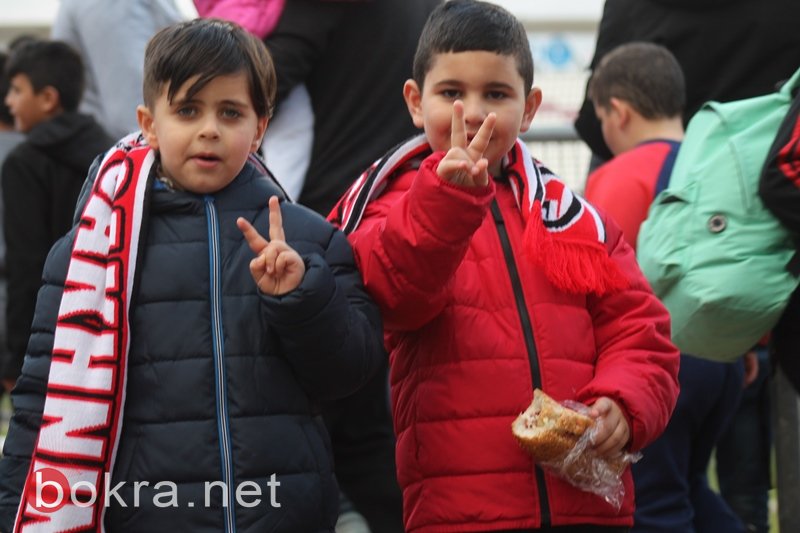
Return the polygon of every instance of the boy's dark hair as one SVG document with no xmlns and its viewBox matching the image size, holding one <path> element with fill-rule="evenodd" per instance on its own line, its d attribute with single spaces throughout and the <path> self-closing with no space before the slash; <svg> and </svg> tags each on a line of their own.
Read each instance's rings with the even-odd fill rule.
<svg viewBox="0 0 800 533">
<path fill-rule="evenodd" d="M 588 86 L 587 95 L 595 106 L 608 107 L 612 97 L 618 98 L 627 102 L 646 119 L 672 118 L 683 115 L 686 98 L 684 75 L 681 66 L 671 52 L 664 46 L 648 42 L 632 42 L 618 46 L 605 55 L 594 70 Z"/>
<path fill-rule="evenodd" d="M 53 40 L 27 39 L 14 48 L 6 65 L 5 74 L 9 80 L 20 74 L 25 75 L 31 83 L 33 90 L 37 93 L 49 86 L 54 88 L 58 92 L 60 104 L 64 111 L 74 111 L 78 108 L 84 89 L 84 70 L 82 58 L 78 52 L 65 42 Z"/>
<path fill-rule="evenodd" d="M 422 89 L 424 78 L 431 67 L 436 54 L 453 52 L 484 51 L 513 56 L 516 60 L 518 72 L 524 80 L 526 94 L 533 86 L 533 59 L 526 32 L 521 22 L 505 9 L 495 4 L 476 0 L 450 0 L 439 5 L 430 15 L 421 33 L 413 64 L 413 78 Z"/>
<path fill-rule="evenodd" d="M 146 48 L 144 65 L 143 97 L 146 105 L 151 109 L 164 86 L 168 86 L 167 99 L 171 103 L 179 89 L 190 79 L 198 77 L 187 91 L 186 97 L 190 99 L 210 81 L 216 77 L 244 72 L 248 78 L 251 99 L 258 117 L 272 116 L 277 85 L 274 67 L 270 54 L 262 42 L 233 22 L 217 19 L 195 19 L 166 27 L 152 37 Z"/>
<path fill-rule="evenodd" d="M 8 54 L 0 51 L 0 123 L 13 127 L 14 123 L 14 118 L 5 102 L 4 104 L 5 97 L 8 92 L 10 83 L 9 80 L 4 71 L 8 58 Z"/>
</svg>

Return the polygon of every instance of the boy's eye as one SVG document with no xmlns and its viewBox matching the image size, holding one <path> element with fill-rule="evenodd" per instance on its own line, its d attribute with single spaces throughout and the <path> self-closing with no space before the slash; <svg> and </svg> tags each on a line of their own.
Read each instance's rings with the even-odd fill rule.
<svg viewBox="0 0 800 533">
<path fill-rule="evenodd" d="M 176 114 L 181 117 L 186 118 L 190 118 L 196 114 L 196 109 L 192 106 L 181 106 L 176 109 Z"/>
<path fill-rule="evenodd" d="M 455 89 L 444 89 L 441 91 L 441 95 L 446 98 L 451 99 L 455 99 L 459 97 L 461 92 Z"/>
<path fill-rule="evenodd" d="M 503 99 L 507 97 L 506 93 L 505 93 L 501 91 L 491 91 L 487 93 L 487 98 L 491 100 L 499 100 Z"/>
<path fill-rule="evenodd" d="M 224 109 L 221 111 L 221 115 L 225 118 L 232 119 L 239 118 L 242 114 L 239 110 L 232 108 L 227 108 L 229 109 Z"/>
</svg>

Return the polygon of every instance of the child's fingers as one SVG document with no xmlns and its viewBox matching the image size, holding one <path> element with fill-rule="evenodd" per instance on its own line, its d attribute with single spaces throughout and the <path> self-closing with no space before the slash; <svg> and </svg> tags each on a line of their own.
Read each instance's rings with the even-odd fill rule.
<svg viewBox="0 0 800 533">
<path fill-rule="evenodd" d="M 489 113 L 484 120 L 475 136 L 469 144 L 469 149 L 472 154 L 478 157 L 482 157 L 487 148 L 492 135 L 496 119 L 495 113 Z"/>
<path fill-rule="evenodd" d="M 281 251 L 280 247 L 276 245 L 276 241 L 272 241 L 263 251 L 261 255 L 264 259 L 266 273 L 271 276 L 275 276 L 275 264 Z"/>
<path fill-rule="evenodd" d="M 277 257 L 275 263 L 275 269 L 274 276 L 279 279 L 283 277 L 287 270 L 288 265 L 293 258 L 293 255 L 289 252 L 281 252 Z"/>
<path fill-rule="evenodd" d="M 282 222 L 282 216 L 279 203 L 277 196 L 272 196 L 269 200 L 269 237 L 270 241 L 278 240 L 285 241 L 285 237 Z"/>
<path fill-rule="evenodd" d="M 599 441 L 595 447 L 595 451 L 600 457 L 614 455 L 620 452 L 627 443 L 628 437 L 625 425 L 621 424 L 616 424 L 611 432 L 603 441 Z"/>
<path fill-rule="evenodd" d="M 472 167 L 472 173 L 474 177 L 474 184 L 481 186 L 487 186 L 489 177 L 488 170 L 488 161 L 486 158 L 482 158 Z"/>
<path fill-rule="evenodd" d="M 467 146 L 467 142 L 466 127 L 464 117 L 464 111 L 463 102 L 459 100 L 455 100 L 453 104 L 453 109 L 451 127 L 451 147 L 466 148 Z"/>
<path fill-rule="evenodd" d="M 259 280 L 264 274 L 266 267 L 263 255 L 258 255 L 250 261 L 250 271 L 252 276 L 255 280 Z"/>
<path fill-rule="evenodd" d="M 264 247 L 267 246 L 268 242 L 248 221 L 241 217 L 239 217 L 236 222 L 238 227 L 247 241 L 250 248 L 255 254 L 259 254 Z"/>
</svg>

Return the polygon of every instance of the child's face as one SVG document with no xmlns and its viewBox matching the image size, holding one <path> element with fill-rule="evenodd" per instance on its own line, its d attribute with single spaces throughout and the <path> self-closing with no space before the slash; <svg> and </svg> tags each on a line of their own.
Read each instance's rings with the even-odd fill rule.
<svg viewBox="0 0 800 533">
<path fill-rule="evenodd" d="M 24 74 L 17 74 L 11 79 L 8 92 L 5 96 L 5 102 L 14 118 L 15 129 L 22 132 L 28 132 L 36 125 L 52 117 L 58 107 L 58 93 L 53 87 L 47 86 L 37 93 L 34 89 L 29 77 Z"/>
<path fill-rule="evenodd" d="M 623 129 L 626 122 L 625 117 L 628 116 L 623 108 L 623 103 L 616 98 L 611 98 L 610 104 L 606 105 L 594 104 L 595 113 L 601 125 L 601 132 L 606 144 L 614 156 L 626 150 L 627 145 L 624 138 Z"/>
<path fill-rule="evenodd" d="M 171 105 L 167 98 L 167 86 L 163 87 L 152 109 L 141 105 L 137 110 L 140 126 L 150 146 L 159 151 L 162 171 L 178 188 L 199 194 L 212 193 L 222 189 L 234 180 L 243 167 L 249 154 L 259 147 L 268 121 L 267 117 L 257 117 L 252 103 L 246 74 L 239 73 L 212 78 L 190 101 L 186 99 L 186 91 L 198 77 L 191 78 L 177 91 Z"/>
<path fill-rule="evenodd" d="M 527 130 L 541 101 L 541 91 L 537 88 L 528 91 L 513 56 L 484 51 L 468 51 L 453 53 L 441 53 L 436 55 L 428 72 L 425 77 L 422 92 L 413 80 L 407 81 L 403 92 L 414 123 L 418 128 L 423 128 L 432 148 L 437 151 L 446 151 L 450 149 L 453 102 L 460 99 L 464 105 L 464 117 L 468 140 L 472 139 L 489 113 L 496 113 L 496 122 L 490 142 L 484 154 L 488 161 L 490 174 L 499 175 L 502 159 L 509 151 L 520 133 Z"/>
</svg>

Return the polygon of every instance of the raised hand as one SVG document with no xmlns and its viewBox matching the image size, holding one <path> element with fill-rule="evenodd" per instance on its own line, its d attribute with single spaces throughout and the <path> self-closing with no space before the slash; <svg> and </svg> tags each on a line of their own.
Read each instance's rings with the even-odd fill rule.
<svg viewBox="0 0 800 533">
<path fill-rule="evenodd" d="M 285 242 L 285 237 L 282 224 L 282 217 L 278 199 L 275 195 L 269 198 L 269 242 L 261 236 L 258 232 L 248 221 L 241 217 L 237 218 L 237 227 L 241 230 L 251 249 L 257 255 L 250 263 L 250 270 L 254 280 L 262 292 L 274 296 L 280 296 L 286 294 L 299 286 L 305 274 L 305 265 L 299 254 Z"/>
<path fill-rule="evenodd" d="M 488 145 L 492 135 L 496 119 L 496 115 L 492 112 L 487 115 L 474 137 L 468 142 L 464 113 L 464 103 L 457 99 L 453 104 L 453 109 L 451 131 L 451 147 L 437 168 L 437 174 L 443 179 L 458 185 L 470 187 L 484 186 L 488 184 L 488 160 L 483 156 Z"/>
</svg>

